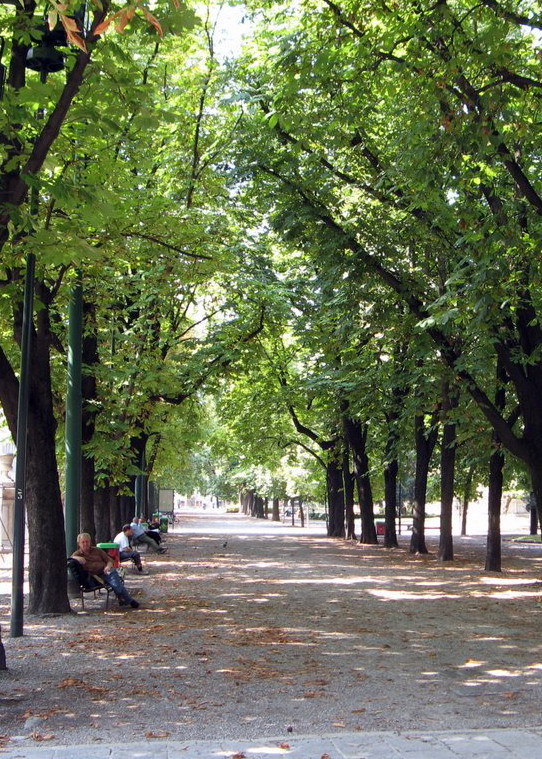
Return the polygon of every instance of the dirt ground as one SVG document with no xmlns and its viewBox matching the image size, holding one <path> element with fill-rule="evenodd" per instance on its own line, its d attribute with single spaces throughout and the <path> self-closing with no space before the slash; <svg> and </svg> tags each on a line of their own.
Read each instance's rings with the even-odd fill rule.
<svg viewBox="0 0 542 759">
<path fill-rule="evenodd" d="M 241 517 L 206 513 L 185 516 L 177 532 L 168 535 L 168 555 L 144 557 L 149 574 L 142 577 L 129 570 L 127 585 L 142 605 L 138 611 L 115 606 L 105 613 L 103 601 L 87 601 L 84 614 L 77 599 L 73 603 L 74 614 L 41 618 L 26 617 L 24 638 L 8 639 L 9 615 L 5 567 L 0 573 L 0 613 L 9 670 L 0 674 L 0 734 L 26 745 L 50 740 L 57 744 L 136 740 L 144 735 L 177 739 L 249 738 L 293 732 L 308 734 L 359 730 L 479 728 L 539 725 L 542 690 L 541 596 L 542 546 L 503 542 L 503 574 L 484 573 L 484 539 L 476 538 L 455 539 L 456 561 L 443 567 L 436 558 L 436 538 L 429 537 L 431 556 L 409 556 L 406 534 L 401 549 L 391 550 L 324 538 L 321 524 L 305 530 Z"/>
</svg>

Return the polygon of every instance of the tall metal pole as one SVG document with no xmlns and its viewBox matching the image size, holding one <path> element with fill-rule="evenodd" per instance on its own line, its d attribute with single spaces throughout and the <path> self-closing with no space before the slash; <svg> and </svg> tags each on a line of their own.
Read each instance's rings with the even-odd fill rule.
<svg viewBox="0 0 542 759">
<path fill-rule="evenodd" d="M 27 445 L 29 388 L 32 328 L 35 258 L 33 253 L 27 255 L 23 311 L 23 317 L 21 343 L 21 356 L 17 424 L 15 486 L 13 556 L 12 589 L 10 631 L 12 637 L 19 637 L 23 635 L 24 579 L 26 464 Z"/>
<path fill-rule="evenodd" d="M 82 342 L 83 320 L 83 295 L 82 272 L 78 269 L 76 281 L 70 294 L 68 336 L 67 391 L 65 428 L 66 463 L 65 474 L 65 529 L 67 554 L 71 555 L 77 548 L 77 537 L 80 525 L 80 511 L 82 456 Z"/>
<path fill-rule="evenodd" d="M 12 577 L 12 589 L 10 631 L 11 637 L 21 637 L 23 633 L 24 599 L 24 564 L 25 530 L 26 478 L 26 469 L 28 426 L 29 390 L 33 313 L 35 268 L 35 254 L 29 253 L 26 259 L 26 266 L 21 343 L 21 356 L 16 439 L 17 449 L 15 479 L 14 528 Z M 30 194 L 30 212 L 33 219 L 37 219 L 39 203 L 39 188 L 34 184 Z M 47 81 L 47 71 L 43 70 L 40 74 L 41 84 Z M 37 115 L 39 121 L 43 117 L 43 109 L 39 107 Z"/>
</svg>

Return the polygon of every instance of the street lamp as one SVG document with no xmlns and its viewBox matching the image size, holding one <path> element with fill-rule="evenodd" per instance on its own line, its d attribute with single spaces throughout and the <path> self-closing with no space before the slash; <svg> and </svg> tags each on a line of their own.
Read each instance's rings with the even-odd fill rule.
<svg viewBox="0 0 542 759">
<path fill-rule="evenodd" d="M 31 346 L 35 266 L 35 256 L 31 252 L 27 254 L 23 308 L 20 373 L 16 439 L 17 449 L 15 482 L 12 590 L 10 632 L 12 637 L 19 637 L 23 635 L 24 579 L 25 513 L 27 437 Z M 64 66 L 64 55 L 54 47 L 68 44 L 64 32 L 49 31 L 46 24 L 39 28 L 43 33 L 39 44 L 29 49 L 26 62 L 27 67 L 40 73 L 40 81 L 45 84 L 48 74 L 62 70 Z M 34 186 L 31 192 L 31 213 L 35 218 L 38 208 L 38 188 Z M 43 118 L 43 108 L 38 110 L 38 118 Z"/>
</svg>

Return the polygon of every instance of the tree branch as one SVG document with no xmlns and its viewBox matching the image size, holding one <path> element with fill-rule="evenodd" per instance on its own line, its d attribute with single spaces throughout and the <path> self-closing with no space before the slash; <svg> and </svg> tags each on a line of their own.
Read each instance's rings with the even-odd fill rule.
<svg viewBox="0 0 542 759">
<path fill-rule="evenodd" d="M 175 251 L 181 255 L 199 260 L 213 260 L 213 257 L 207 255 L 190 253 L 182 249 L 155 236 L 136 232 L 122 232 L 121 236 L 129 238 L 133 237 L 143 239 L 157 244 L 167 249 Z"/>
<path fill-rule="evenodd" d="M 496 0 L 481 0 L 482 4 L 489 8 L 498 16 L 512 23 L 519 25 L 537 29 L 542 29 L 542 20 L 536 17 L 532 18 L 527 16 L 509 11 L 501 6 Z"/>
<path fill-rule="evenodd" d="M 223 351 L 220 355 L 215 357 L 209 364 L 207 368 L 193 384 L 190 390 L 175 396 L 169 396 L 163 395 L 153 396 L 150 400 L 156 400 L 175 405 L 180 405 L 188 398 L 194 394 L 209 378 L 217 366 L 225 368 L 234 362 L 234 358 L 226 358 L 228 351 Z M 262 331 L 264 326 L 265 306 L 261 305 L 259 324 L 253 330 L 238 341 L 235 345 L 245 344 L 251 341 Z"/>
<path fill-rule="evenodd" d="M 420 321 L 428 318 L 429 314 L 422 302 L 414 293 L 414 288 L 411 282 L 405 282 L 398 276 L 384 267 L 378 260 L 361 245 L 353 235 L 345 230 L 331 216 L 311 200 L 301 188 L 297 187 L 289 180 L 284 179 L 277 172 L 271 171 L 273 175 L 278 177 L 298 193 L 312 210 L 314 217 L 324 223 L 336 236 L 338 245 L 351 250 L 375 274 L 404 300 L 414 316 Z M 516 456 L 524 461 L 528 461 L 529 449 L 524 440 L 516 436 L 511 427 L 468 371 L 457 367 L 460 356 L 446 335 L 437 326 L 425 329 L 440 350 L 443 359 L 448 366 L 454 370 L 499 436 L 504 445 Z"/>
</svg>

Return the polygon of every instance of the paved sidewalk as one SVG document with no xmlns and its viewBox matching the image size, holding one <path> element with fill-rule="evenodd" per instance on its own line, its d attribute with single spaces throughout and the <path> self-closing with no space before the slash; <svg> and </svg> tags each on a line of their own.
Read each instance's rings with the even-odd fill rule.
<svg viewBox="0 0 542 759">
<path fill-rule="evenodd" d="M 424 732 L 364 732 L 314 736 L 291 736 L 287 740 L 279 738 L 265 738 L 260 740 L 188 741 L 148 740 L 144 742 L 127 744 L 63 746 L 17 746 L 14 740 L 0 752 L 2 759 L 272 759 L 276 757 L 292 757 L 296 759 L 522 759 L 542 756 L 542 727 L 522 730 L 506 729 L 493 730 Z"/>
</svg>

